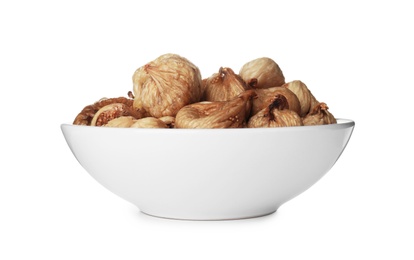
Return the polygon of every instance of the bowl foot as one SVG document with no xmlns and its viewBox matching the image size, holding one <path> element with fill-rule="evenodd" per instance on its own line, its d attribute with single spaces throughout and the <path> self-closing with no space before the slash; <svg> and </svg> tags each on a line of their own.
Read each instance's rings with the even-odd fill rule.
<svg viewBox="0 0 414 260">
<path fill-rule="evenodd" d="M 274 214 L 277 210 L 275 210 L 270 212 L 262 214 L 248 216 L 238 217 L 228 217 L 230 218 L 220 217 L 215 218 L 213 217 L 209 217 L 205 218 L 199 217 L 194 218 L 190 217 L 173 217 L 161 216 L 152 214 L 142 211 L 141 212 L 146 215 L 157 218 L 167 219 L 172 220 L 191 221 L 223 221 L 240 220 L 244 220 L 248 219 L 259 218 L 267 216 Z"/>
</svg>

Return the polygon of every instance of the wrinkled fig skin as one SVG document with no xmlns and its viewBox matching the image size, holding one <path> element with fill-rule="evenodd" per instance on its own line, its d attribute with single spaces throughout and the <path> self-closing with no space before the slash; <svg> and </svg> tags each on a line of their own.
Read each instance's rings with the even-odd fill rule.
<svg viewBox="0 0 414 260">
<path fill-rule="evenodd" d="M 146 110 L 152 116 L 158 118 L 165 116 L 175 116 L 178 111 L 186 105 L 200 101 L 202 94 L 202 83 L 201 74 L 198 67 L 185 58 L 175 54 L 165 54 L 160 56 L 156 59 L 137 69 L 133 75 L 133 89 L 135 97 L 133 104 L 134 108 Z"/>
<path fill-rule="evenodd" d="M 337 122 L 335 118 L 328 110 L 329 108 L 326 103 L 322 102 L 314 106 L 307 116 L 305 116 L 302 121 L 303 121 L 303 125 L 319 125 L 332 124 L 336 124 Z"/>
<path fill-rule="evenodd" d="M 134 101 L 131 97 L 132 93 L 128 92 L 128 96 L 131 98 L 122 97 L 114 98 L 103 98 L 96 102 L 83 108 L 81 112 L 77 115 L 73 122 L 74 125 L 91 125 L 92 120 L 95 115 L 99 110 L 105 106 L 116 103 L 120 103 L 124 104 L 132 110 L 132 106 Z M 140 118 L 146 116 L 146 112 L 142 110 L 136 110 L 133 112 L 135 117 Z"/>
<path fill-rule="evenodd" d="M 288 82 L 281 86 L 287 88 L 290 90 L 298 97 L 301 107 L 301 112 L 298 114 L 302 117 L 306 116 L 309 113 L 310 109 L 319 103 L 308 88 L 302 81 L 298 80 L 293 80 L 295 81 Z"/>
<path fill-rule="evenodd" d="M 272 103 L 267 107 L 261 110 L 250 118 L 247 125 L 248 128 L 265 128 L 280 127 L 299 126 L 303 126 L 302 120 L 299 115 L 295 112 L 289 109 L 286 98 L 282 95 L 277 94 Z"/>
<path fill-rule="evenodd" d="M 160 120 L 167 125 L 168 128 L 175 128 L 175 117 L 171 116 L 165 116 L 158 119 Z"/>
<path fill-rule="evenodd" d="M 169 128 L 166 123 L 165 124 L 162 120 L 152 117 L 148 117 L 137 119 L 131 116 L 120 116 L 109 121 L 104 125 L 101 126 L 108 127 L 129 128 Z"/>
<path fill-rule="evenodd" d="M 204 81 L 204 95 L 203 100 L 208 101 L 227 101 L 232 99 L 249 88 L 242 78 L 238 75 L 230 68 L 225 67 L 221 67 L 218 73 L 215 73 Z"/>
<path fill-rule="evenodd" d="M 245 127 L 247 119 L 250 113 L 252 100 L 256 93 L 252 90 L 247 90 L 229 101 L 208 101 L 200 102 L 186 106 L 179 111 L 176 117 L 175 124 L 175 128 L 240 128 Z"/>
<path fill-rule="evenodd" d="M 107 105 L 99 109 L 94 116 L 91 121 L 91 126 L 104 126 L 110 121 L 116 118 L 123 116 L 131 116 L 137 119 L 142 117 L 142 114 L 138 112 L 131 107 L 123 103 L 114 103 Z"/>
<path fill-rule="evenodd" d="M 243 65 L 239 72 L 239 74 L 246 83 L 250 86 L 256 88 L 266 88 L 283 85 L 285 82 L 285 78 L 278 64 L 273 60 L 267 57 L 263 57 L 250 61 Z"/>
<path fill-rule="evenodd" d="M 159 119 L 152 117 L 148 117 L 140 119 L 134 121 L 132 125 L 129 127 L 134 128 L 168 128 L 167 124 L 166 124 L 162 121 Z"/>
<path fill-rule="evenodd" d="M 119 117 L 111 120 L 106 124 L 102 126 L 109 127 L 127 128 L 129 127 L 133 124 L 136 119 L 134 117 L 130 116 L 121 116 Z"/>
<path fill-rule="evenodd" d="M 301 110 L 301 106 L 298 98 L 292 91 L 287 88 L 279 87 L 271 87 L 273 88 L 261 89 L 255 89 L 257 96 L 253 101 L 252 110 L 252 115 L 269 106 L 273 101 L 276 95 L 280 94 L 286 98 L 289 109 L 294 111 L 300 115 Z"/>
</svg>

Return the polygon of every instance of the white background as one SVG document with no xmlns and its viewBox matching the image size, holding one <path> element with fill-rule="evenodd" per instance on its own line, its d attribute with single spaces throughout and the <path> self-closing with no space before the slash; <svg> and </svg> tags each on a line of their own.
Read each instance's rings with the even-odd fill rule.
<svg viewBox="0 0 414 260">
<path fill-rule="evenodd" d="M 273 1 L 200 1 L 0 1 L 0 63 L 1 149 L 0 178 L 0 259 L 336 259 L 413 259 L 414 223 L 414 182 L 412 125 L 413 121 L 413 33 L 414 15 L 409 1 Z M 287 81 L 298 79 L 304 81 L 319 100 L 327 102 L 334 116 L 356 120 L 356 127 L 347 148 L 330 172 L 309 190 L 283 205 L 275 214 L 261 218 L 235 221 L 211 222 L 174 221 L 145 216 L 134 206 L 109 192 L 92 179 L 71 154 L 60 130 L 60 123 L 70 123 L 83 107 L 103 97 L 125 96 L 132 87 L 132 74 L 137 68 L 167 52 L 176 53 L 189 59 L 199 67 L 203 77 L 208 77 L 222 66 L 232 67 L 237 72 L 246 61 L 263 56 L 271 57 L 281 66 Z"/>
</svg>

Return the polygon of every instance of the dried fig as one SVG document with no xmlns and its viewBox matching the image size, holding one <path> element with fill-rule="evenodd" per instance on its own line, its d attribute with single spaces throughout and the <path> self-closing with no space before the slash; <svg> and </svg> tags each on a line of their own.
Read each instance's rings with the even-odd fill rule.
<svg viewBox="0 0 414 260">
<path fill-rule="evenodd" d="M 250 86 L 256 88 L 267 88 L 271 87 L 280 86 L 285 83 L 285 79 L 283 73 L 278 65 L 275 61 L 267 57 L 263 57 L 250 61 L 243 65 L 239 72 L 239 74 L 244 81 Z"/>
<path fill-rule="evenodd" d="M 302 117 L 304 117 L 310 110 L 310 109 L 319 103 L 308 88 L 302 81 L 298 80 L 293 80 L 295 81 L 288 82 L 281 86 L 287 88 L 290 90 L 297 96 L 300 102 L 301 108 L 301 112 L 298 114 Z"/>
<path fill-rule="evenodd" d="M 257 96 L 253 101 L 252 110 L 252 116 L 258 112 L 268 106 L 273 102 L 276 95 L 282 95 L 286 98 L 289 109 L 294 111 L 300 115 L 301 109 L 300 103 L 298 98 L 292 91 L 287 88 L 279 87 L 271 87 L 273 88 L 259 89 L 255 89 Z"/>
<path fill-rule="evenodd" d="M 177 113 L 175 124 L 176 128 L 240 128 L 245 126 L 249 114 L 250 114 L 252 99 L 256 94 L 253 90 L 247 90 L 237 96 L 229 101 L 207 101 L 191 104 L 184 107 Z"/>
<path fill-rule="evenodd" d="M 108 123 L 103 126 L 107 127 L 120 127 L 127 128 L 131 126 L 136 120 L 137 119 L 131 116 L 121 116 L 116 118 L 115 118 L 109 121 L 108 122 Z"/>
<path fill-rule="evenodd" d="M 185 58 L 175 54 L 164 54 L 136 70 L 133 75 L 133 89 L 135 96 L 133 107 L 137 109 L 144 109 L 152 116 L 158 118 L 164 116 L 175 116 L 178 111 L 186 105 L 200 101 L 202 94 L 202 83 L 201 74 L 198 67 Z"/>
<path fill-rule="evenodd" d="M 302 120 L 304 125 L 319 125 L 332 124 L 336 124 L 337 122 L 335 118 L 328 110 L 329 108 L 326 103 L 322 102 L 314 106 L 312 109 Z"/>
<path fill-rule="evenodd" d="M 175 117 L 171 116 L 163 116 L 165 117 L 160 117 L 159 120 L 160 120 L 166 124 L 169 128 L 174 128 L 175 126 Z"/>
<path fill-rule="evenodd" d="M 168 128 L 168 127 L 164 122 L 159 119 L 152 117 L 145 117 L 147 118 L 142 118 L 134 121 L 132 125 L 129 127 L 134 128 Z"/>
<path fill-rule="evenodd" d="M 138 112 L 131 107 L 123 103 L 112 103 L 101 108 L 97 111 L 91 121 L 90 125 L 93 126 L 104 126 L 110 121 L 116 118 L 123 116 L 131 116 L 137 119 L 141 118 L 142 114 Z"/>
<path fill-rule="evenodd" d="M 96 102 L 83 108 L 81 112 L 77 115 L 73 122 L 73 124 L 78 125 L 91 125 L 91 122 L 96 113 L 102 108 L 107 105 L 117 103 L 121 103 L 126 105 L 124 106 L 130 107 L 132 111 L 133 100 L 134 102 L 133 98 L 132 92 L 128 92 L 128 96 L 131 98 L 122 97 L 114 98 L 103 98 Z M 143 110 L 135 110 L 135 112 L 131 111 L 137 119 L 145 116 L 146 112 Z"/>
<path fill-rule="evenodd" d="M 230 68 L 224 67 L 220 67 L 219 72 L 215 73 L 204 81 L 204 100 L 209 101 L 227 101 L 233 99 L 234 97 L 248 89 L 248 86 L 240 76 L 234 73 L 234 71 Z"/>
<path fill-rule="evenodd" d="M 280 94 L 277 94 L 272 102 L 265 108 L 261 110 L 250 118 L 248 122 L 247 127 L 251 128 L 255 128 L 268 127 L 266 128 L 275 127 L 299 126 L 303 125 L 300 117 L 297 113 L 293 111 L 288 109 L 288 105 L 286 97 Z"/>
</svg>

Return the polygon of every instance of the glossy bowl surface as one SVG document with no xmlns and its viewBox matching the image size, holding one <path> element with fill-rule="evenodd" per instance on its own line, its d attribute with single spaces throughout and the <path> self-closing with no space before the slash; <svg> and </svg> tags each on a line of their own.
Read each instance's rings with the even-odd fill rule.
<svg viewBox="0 0 414 260">
<path fill-rule="evenodd" d="M 134 204 L 144 213 L 155 216 L 176 219 L 211 220 L 238 219 L 256 217 L 273 213 L 283 204 L 306 190 L 314 184 L 331 169 L 345 148 L 352 134 L 355 122 L 347 119 L 337 119 L 338 123 L 330 125 L 271 128 L 239 129 L 149 129 L 97 127 L 62 124 L 61 128 L 68 145 L 76 158 L 86 171 L 101 184 L 109 190 L 126 200 Z"/>
</svg>

